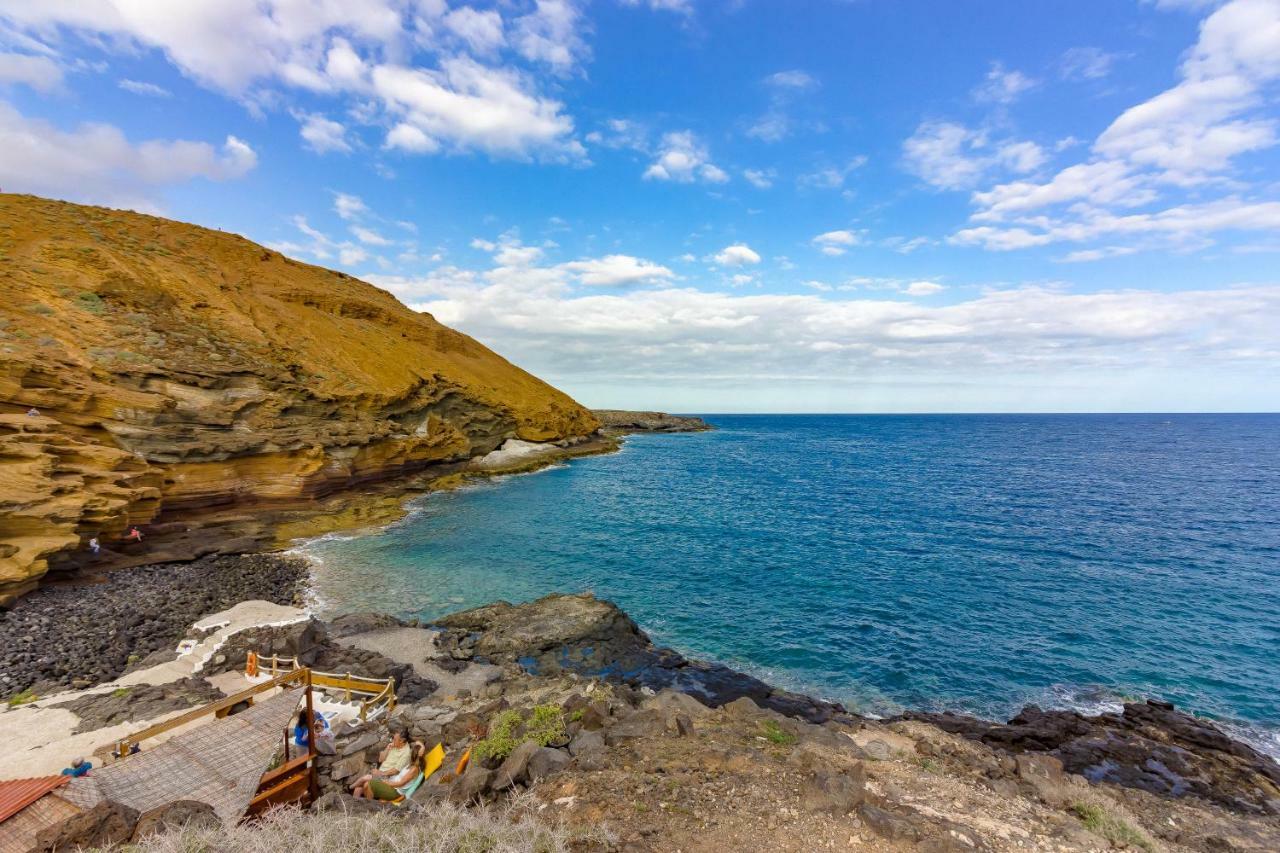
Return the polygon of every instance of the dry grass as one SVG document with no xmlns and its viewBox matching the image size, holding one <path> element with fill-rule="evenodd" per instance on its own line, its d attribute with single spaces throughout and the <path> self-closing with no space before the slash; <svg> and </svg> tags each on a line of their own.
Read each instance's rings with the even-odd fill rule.
<svg viewBox="0 0 1280 853">
<path fill-rule="evenodd" d="M 127 844 L 105 849 L 98 853 L 277 853 L 283 849 L 295 853 L 326 853 L 360 851 L 443 853 L 564 853 L 571 835 L 561 828 L 547 825 L 530 814 L 522 798 L 504 809 L 461 808 L 443 801 L 411 807 L 412 811 L 389 811 L 372 814 L 349 814 L 341 812 L 306 813 L 293 809 L 277 809 L 258 821 L 229 829 L 187 828 L 152 837 L 137 844 Z"/>
</svg>

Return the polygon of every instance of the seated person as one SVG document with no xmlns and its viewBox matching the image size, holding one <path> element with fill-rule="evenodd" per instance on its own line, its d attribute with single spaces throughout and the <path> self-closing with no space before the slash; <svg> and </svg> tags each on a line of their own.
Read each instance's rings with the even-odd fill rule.
<svg viewBox="0 0 1280 853">
<path fill-rule="evenodd" d="M 317 710 L 313 714 L 314 721 L 313 725 L 317 732 L 316 741 L 316 751 L 328 754 L 334 754 L 334 738 L 328 722 Z M 294 744 L 305 749 L 308 748 L 312 726 L 307 725 L 305 709 L 299 711 L 296 723 L 294 727 Z"/>
<path fill-rule="evenodd" d="M 92 763 L 85 761 L 82 757 L 77 757 L 71 762 L 71 766 L 62 770 L 61 775 L 76 777 L 86 776 L 92 768 Z"/>
<path fill-rule="evenodd" d="M 352 788 L 352 793 L 361 796 L 358 792 L 366 788 L 369 783 L 376 779 L 383 780 L 399 776 L 412 760 L 412 752 L 406 729 L 397 728 L 392 731 L 391 743 L 379 754 L 379 765 L 377 769 L 358 778 Z"/>
<path fill-rule="evenodd" d="M 381 779 L 377 778 L 371 780 L 362 788 L 357 789 L 355 797 L 365 797 L 390 802 L 411 795 L 416 789 L 422 777 L 422 758 L 426 747 L 420 742 L 413 742 L 410 763 L 398 775 Z"/>
</svg>

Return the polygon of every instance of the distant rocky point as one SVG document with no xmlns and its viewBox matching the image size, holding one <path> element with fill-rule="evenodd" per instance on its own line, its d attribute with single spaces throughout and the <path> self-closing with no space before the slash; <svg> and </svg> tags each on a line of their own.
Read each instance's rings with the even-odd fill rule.
<svg viewBox="0 0 1280 853">
<path fill-rule="evenodd" d="M 693 416 L 676 415 L 653 411 L 635 411 L 598 409 L 591 412 L 601 424 L 602 431 L 614 433 L 641 432 L 693 432 L 711 430 L 715 428 L 699 417 Z"/>
</svg>

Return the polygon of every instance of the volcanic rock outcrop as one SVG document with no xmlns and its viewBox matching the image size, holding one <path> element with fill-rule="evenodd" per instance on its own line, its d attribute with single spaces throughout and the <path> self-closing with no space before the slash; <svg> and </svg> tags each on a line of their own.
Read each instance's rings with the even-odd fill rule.
<svg viewBox="0 0 1280 853">
<path fill-rule="evenodd" d="M 473 340 L 402 304 L 390 294 L 342 273 L 300 263 L 236 235 L 134 213 L 2 193 L 0 200 L 0 601 L 31 588 L 48 570 L 131 565 L 272 545 L 271 513 L 352 488 L 463 462 L 512 440 L 574 444 L 597 430 L 597 420 L 576 402 Z M 134 525 L 145 525 L 142 543 L 124 538 Z M 86 545 L 95 536 L 103 548 L 95 557 Z"/>
</svg>

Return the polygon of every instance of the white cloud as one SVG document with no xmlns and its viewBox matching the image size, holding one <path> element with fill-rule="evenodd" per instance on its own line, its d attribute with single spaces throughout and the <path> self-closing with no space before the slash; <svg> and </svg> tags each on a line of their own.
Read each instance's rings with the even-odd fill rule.
<svg viewBox="0 0 1280 853">
<path fill-rule="evenodd" d="M 455 53 L 461 46 L 494 60 L 505 44 L 502 9 L 449 8 L 442 2 L 407 3 L 403 0 L 369 0 L 359 3 L 338 3 L 331 0 L 257 0 L 121 3 L 103 0 L 34 4 L 0 0 L 14 32 L 36 34 L 69 31 L 109 50 L 132 53 L 155 48 L 188 77 L 212 89 L 240 98 L 253 110 L 273 108 L 286 99 L 280 89 L 299 88 L 316 95 L 348 99 L 349 112 L 365 125 L 390 128 L 387 146 L 414 153 L 477 151 L 503 157 L 581 160 L 584 152 L 573 136 L 573 122 L 562 103 L 541 94 L 539 77 L 508 62 L 497 68 Z M 510 21 L 511 49 L 522 58 L 563 73 L 585 52 L 576 0 L 534 0 L 530 12 Z M 400 64 L 411 58 L 422 65 Z"/>
<path fill-rule="evenodd" d="M 774 73 L 766 77 L 763 81 L 769 86 L 781 89 L 806 90 L 818 87 L 817 79 L 803 70 L 794 69 Z"/>
<path fill-rule="evenodd" d="M 393 241 L 383 236 L 374 230 L 361 226 L 351 226 L 351 232 L 360 242 L 365 244 L 383 247 L 393 245 Z"/>
<path fill-rule="evenodd" d="M 334 210 L 341 219 L 348 220 L 358 219 L 370 211 L 362 199 L 354 195 L 341 192 L 334 192 Z"/>
<path fill-rule="evenodd" d="M 983 83 L 973 91 L 973 96 L 980 102 L 1003 104 L 1009 104 L 1015 101 L 1024 93 L 1037 85 L 1037 81 L 1016 70 L 1008 70 L 999 62 L 992 62 Z"/>
<path fill-rule="evenodd" d="M 60 91 L 63 81 L 63 73 L 58 64 L 48 57 L 16 53 L 8 53 L 0 52 L 0 86 L 18 83 L 23 84 L 39 92 L 48 93 Z"/>
<path fill-rule="evenodd" d="M 574 261 L 563 264 L 562 268 L 576 275 L 583 285 L 600 286 L 616 286 L 661 283 L 674 277 L 674 272 L 667 267 L 642 259 L 627 255 L 616 254 L 599 258 Z"/>
<path fill-rule="evenodd" d="M 494 54 L 506 42 L 501 15 L 495 10 L 480 11 L 467 6 L 461 6 L 451 10 L 443 16 L 442 21 L 446 29 L 466 43 L 473 52 L 484 55 Z"/>
<path fill-rule="evenodd" d="M 963 229 L 955 233 L 948 241 L 958 245 L 976 245 L 995 250 L 1011 250 L 1046 245 L 1057 242 L 1080 242 L 1115 236 L 1153 236 L 1160 240 L 1159 245 L 1171 247 L 1200 247 L 1205 235 L 1223 231 L 1280 231 L 1280 202 L 1251 202 L 1236 198 L 1226 198 L 1212 202 L 1182 205 L 1152 213 L 1136 213 L 1120 215 L 1094 208 L 1079 212 L 1071 218 L 1037 217 L 1033 223 L 1006 227 L 981 226 Z"/>
<path fill-rule="evenodd" d="M 859 236 L 850 230 L 833 230 L 814 237 L 811 242 L 825 254 L 829 256 L 839 256 L 845 254 L 849 248 L 861 242 Z"/>
<path fill-rule="evenodd" d="M 797 184 L 802 187 L 821 189 L 842 189 L 849 175 L 866 164 L 867 156 L 859 155 L 851 159 L 841 166 L 831 166 L 800 176 L 797 180 Z"/>
<path fill-rule="evenodd" d="M 430 153 L 437 151 L 440 147 L 439 143 L 418 127 L 405 123 L 400 123 L 390 130 L 385 139 L 385 147 L 389 149 L 397 149 L 415 154 Z"/>
<path fill-rule="evenodd" d="M 909 296 L 920 297 L 933 295 L 945 289 L 943 285 L 934 282 L 926 281 L 916 281 L 910 283 L 903 288 L 902 292 Z"/>
<path fill-rule="evenodd" d="M 1079 250 L 1070 252 L 1058 260 L 1067 263 L 1089 262 L 1107 258 L 1127 255 L 1136 253 L 1137 249 L 1133 247 L 1121 246 L 1110 246 L 1097 249 Z"/>
<path fill-rule="evenodd" d="M 520 157 L 540 153 L 575 159 L 582 155 L 581 145 L 571 139 L 573 120 L 563 113 L 563 103 L 530 94 L 517 72 L 486 67 L 468 58 L 457 57 L 444 60 L 441 72 L 387 65 L 376 67 L 372 75 L 373 88 L 387 103 L 391 111 L 401 117 L 401 123 L 388 135 L 387 145 L 413 151 L 427 151 L 444 144 L 460 149 L 479 149 L 495 154 Z"/>
<path fill-rule="evenodd" d="M 354 245 L 347 244 L 339 247 L 339 264 L 349 267 L 358 265 L 369 258 L 368 253 L 363 249 Z"/>
<path fill-rule="evenodd" d="M 576 0 L 536 0 L 534 11 L 515 20 L 514 24 L 515 34 L 514 39 L 517 49 L 527 60 L 544 62 L 559 73 L 567 72 L 590 53 L 581 33 L 585 25 L 581 22 L 582 12 Z"/>
<path fill-rule="evenodd" d="M 1095 47 L 1075 47 L 1065 51 L 1060 61 L 1061 74 L 1064 79 L 1073 80 L 1095 80 L 1105 77 L 1110 73 L 1117 58 L 1116 54 L 1107 52 Z"/>
<path fill-rule="evenodd" d="M 1066 399 L 1083 408 L 1099 408 L 1098 395 L 1107 388 L 1119 394 L 1128 378 L 1149 386 L 1148 370 L 1167 377 L 1180 395 L 1188 393 L 1188 371 L 1217 366 L 1222 374 L 1265 378 L 1274 392 L 1280 370 L 1280 284 L 1181 292 L 1135 289 L 1082 293 L 1030 286 L 985 291 L 975 297 L 944 305 L 922 298 L 939 292 L 935 281 L 903 282 L 883 291 L 864 288 L 853 298 L 823 282 L 810 282 L 808 295 L 709 291 L 666 286 L 615 292 L 576 292 L 565 275 L 534 268 L 514 279 L 496 270 L 484 272 L 446 267 L 425 278 L 374 277 L 375 282 L 421 310 L 484 341 L 501 341 L 504 354 L 580 396 L 583 387 L 622 388 L 623 395 L 644 384 L 677 389 L 726 388 L 759 409 L 768 403 L 758 389 L 799 387 L 798 395 L 828 394 L 843 383 L 884 382 L 895 388 L 943 385 L 948 392 L 971 383 L 987 396 L 1008 387 L 1011 407 L 1027 408 L 1026 389 L 1052 386 L 1060 409 Z"/>
<path fill-rule="evenodd" d="M 138 81 L 130 79 L 121 79 L 118 83 L 119 88 L 143 96 L 168 98 L 172 95 L 168 90 L 156 84 L 144 81 Z"/>
<path fill-rule="evenodd" d="M 780 141 L 790 135 L 791 125 L 790 119 L 784 114 L 778 111 L 771 111 L 760 117 L 747 128 L 746 135 L 769 143 Z"/>
<path fill-rule="evenodd" d="M 693 0 L 619 0 L 623 6 L 637 7 L 644 6 L 656 11 L 668 11 L 691 16 L 694 10 Z"/>
<path fill-rule="evenodd" d="M 989 225 L 960 229 L 951 242 L 1004 250 L 1126 236 L 1135 242 L 1073 252 L 1063 260 L 1093 260 L 1143 248 L 1202 249 L 1213 234 L 1224 231 L 1264 231 L 1274 229 L 1273 203 L 1242 197 L 1229 177 L 1237 157 L 1275 146 L 1280 140 L 1275 119 L 1264 112 L 1263 87 L 1280 78 L 1280 0 L 1235 0 L 1219 7 L 1201 23 L 1199 39 L 1181 64 L 1181 80 L 1172 87 L 1122 112 L 1092 145 L 1089 161 L 1065 167 L 1047 182 L 1015 181 L 974 193 L 974 222 L 1011 223 L 1002 227 Z M 1234 194 L 1212 201 L 1200 196 L 1186 203 L 1138 213 L 1132 211 L 1155 204 L 1174 188 L 1207 188 L 1229 186 Z M 1067 207 L 1057 215 L 1045 215 L 1042 210 Z"/>
<path fill-rule="evenodd" d="M 926 121 L 919 125 L 913 135 L 903 144 L 904 162 L 907 169 L 934 187 L 951 190 L 972 188 L 995 169 L 1005 169 L 1016 172 L 1028 172 L 1039 168 L 1047 158 L 1042 149 L 1033 142 L 1009 140 L 993 143 L 985 131 L 976 131 L 952 122 Z"/>
<path fill-rule="evenodd" d="M 710 161 L 707 148 L 692 132 L 686 131 L 664 133 L 656 159 L 643 173 L 644 179 L 689 183 L 699 180 L 710 183 L 723 183 L 729 180 L 728 174 Z"/>
<path fill-rule="evenodd" d="M 777 176 L 776 170 L 771 168 L 762 170 L 756 169 L 746 169 L 743 173 L 744 178 L 753 186 L 759 189 L 767 189 L 772 187 L 773 183 Z"/>
<path fill-rule="evenodd" d="M 295 113 L 295 117 L 300 121 L 299 133 L 307 147 L 316 153 L 321 154 L 334 151 L 343 152 L 350 152 L 353 148 L 346 138 L 346 126 L 317 113 Z"/>
<path fill-rule="evenodd" d="M 713 257 L 714 261 L 722 267 L 738 267 L 759 264 L 761 260 L 760 255 L 745 244 L 740 243 L 727 246 Z"/>
<path fill-rule="evenodd" d="M 206 142 L 182 140 L 153 140 L 131 143 L 116 126 L 88 122 L 71 131 L 64 131 L 47 122 L 25 117 L 7 103 L 0 102 L 0 185 L 7 191 L 27 192 L 88 202 L 157 210 L 152 193 L 160 187 L 182 183 L 193 179 L 228 180 L 241 177 L 255 167 L 258 156 L 248 144 L 233 136 L 227 136 L 220 149 Z"/>
</svg>

